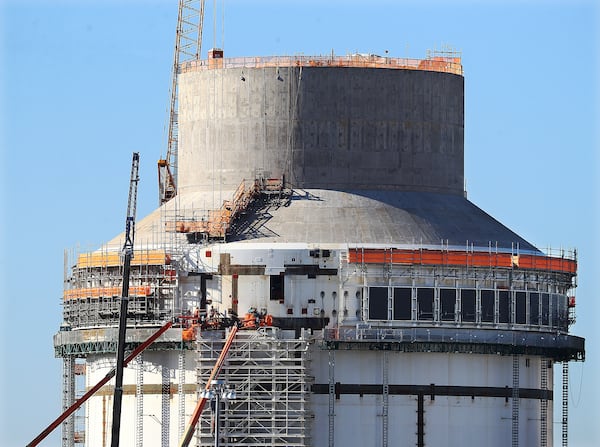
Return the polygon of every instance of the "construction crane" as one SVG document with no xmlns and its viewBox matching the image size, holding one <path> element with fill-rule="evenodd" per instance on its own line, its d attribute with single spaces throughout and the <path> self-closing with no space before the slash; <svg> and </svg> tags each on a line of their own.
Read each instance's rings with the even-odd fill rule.
<svg viewBox="0 0 600 447">
<path fill-rule="evenodd" d="M 134 152 L 132 160 L 125 230 L 125 240 L 122 252 L 124 257 L 123 265 L 122 288 L 118 333 L 117 352 L 117 360 L 116 364 L 112 427 L 111 447 L 118 447 L 119 443 L 122 399 L 123 391 L 123 372 L 124 366 L 127 317 L 129 297 L 129 290 L 130 268 L 134 250 L 135 223 L 137 194 L 137 188 L 139 180 L 139 153 Z"/>
<path fill-rule="evenodd" d="M 177 193 L 178 159 L 178 78 L 179 68 L 182 63 L 192 60 L 199 60 L 201 53 L 202 34 L 204 14 L 204 0 L 179 0 L 178 17 L 177 23 L 174 56 L 171 81 L 169 121 L 166 158 L 158 159 L 159 206 L 174 198 Z"/>
</svg>

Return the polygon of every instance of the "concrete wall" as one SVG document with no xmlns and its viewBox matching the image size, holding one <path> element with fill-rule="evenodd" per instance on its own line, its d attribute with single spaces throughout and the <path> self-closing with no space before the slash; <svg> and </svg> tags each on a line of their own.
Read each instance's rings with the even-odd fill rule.
<svg viewBox="0 0 600 447">
<path fill-rule="evenodd" d="M 179 94 L 179 193 L 195 191 L 232 190 L 245 178 L 252 179 L 261 171 L 266 176 L 278 177 L 283 174 L 297 188 L 392 190 L 414 190 L 463 194 L 464 80 L 462 76 L 435 72 L 366 68 L 316 67 L 201 70 L 183 73 L 180 78 Z"/>
</svg>

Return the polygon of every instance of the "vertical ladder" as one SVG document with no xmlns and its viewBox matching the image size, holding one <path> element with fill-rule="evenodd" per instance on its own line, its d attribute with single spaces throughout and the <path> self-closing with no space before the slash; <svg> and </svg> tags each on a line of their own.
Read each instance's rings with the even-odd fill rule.
<svg viewBox="0 0 600 447">
<path fill-rule="evenodd" d="M 328 443 L 329 447 L 334 447 L 334 435 L 335 413 L 334 414 L 335 406 L 335 352 L 330 348 L 328 352 L 329 358 L 328 364 L 329 368 L 329 381 L 328 385 L 329 397 L 329 410 L 328 414 L 329 422 L 329 426 Z"/>
<path fill-rule="evenodd" d="M 513 354 L 513 364 L 512 373 L 513 371 L 512 384 L 512 447 L 518 447 L 519 443 L 519 372 L 520 374 L 519 365 L 519 357 L 517 354 Z"/>
<path fill-rule="evenodd" d="M 179 373 L 178 390 L 178 439 L 182 438 L 185 428 L 185 396 L 184 392 L 185 378 L 185 353 L 183 349 L 179 352 L 178 359 L 178 369 Z"/>
<path fill-rule="evenodd" d="M 87 420 L 84 407 L 80 407 L 74 415 L 73 419 L 74 433 L 73 444 L 85 444 L 86 424 Z M 74 394 L 76 399 L 78 399 L 85 394 L 86 386 L 86 376 L 87 372 L 86 363 L 78 363 L 75 361 L 73 365 L 73 370 L 75 378 L 74 387 L 75 385 Z"/>
<path fill-rule="evenodd" d="M 363 286 L 362 288 L 360 316 L 360 321 L 365 321 L 370 318 L 368 313 L 369 305 L 368 291 L 367 270 L 367 266 L 365 262 L 365 257 L 364 248 L 361 248 L 361 256 L 362 262 L 361 266 L 362 274 L 362 282 Z"/>
<path fill-rule="evenodd" d="M 548 429 L 547 424 L 548 402 L 546 396 L 542 396 L 544 397 L 540 401 L 540 447 L 547 447 L 547 433 Z M 547 391 L 548 387 L 548 368 L 550 360 L 542 357 L 540 361 L 541 366 L 540 373 L 540 387 L 543 391 Z"/>
<path fill-rule="evenodd" d="M 387 319 L 392 321 L 394 317 L 393 312 L 393 289 L 392 285 L 393 283 L 392 279 L 393 261 L 393 252 L 391 248 L 388 256 L 387 251 L 388 250 L 384 250 L 385 256 L 384 262 L 386 262 L 386 269 L 385 274 L 388 279 L 388 288 L 387 311 Z"/>
<path fill-rule="evenodd" d="M 562 366 L 562 443 L 562 447 L 568 447 L 568 409 L 569 387 L 569 366 L 568 361 L 563 361 Z"/>
<path fill-rule="evenodd" d="M 136 359 L 137 372 L 136 381 L 136 398 L 135 402 L 136 406 L 136 420 L 135 443 L 136 447 L 143 447 L 143 375 L 144 371 L 143 366 L 143 354 L 140 354 Z"/>
<path fill-rule="evenodd" d="M 170 433 L 169 434 L 170 423 L 170 368 L 164 364 L 162 367 L 161 408 L 162 412 L 161 427 L 161 447 L 169 447 L 169 441 Z"/>
<path fill-rule="evenodd" d="M 382 420 L 382 447 L 388 447 L 388 435 L 389 413 L 389 364 L 388 351 L 383 351 L 382 379 L 383 385 L 383 397 Z"/>
<path fill-rule="evenodd" d="M 63 358 L 63 374 L 62 407 L 63 411 L 67 410 L 72 405 L 75 400 L 75 377 L 74 370 L 75 358 L 72 356 L 67 356 Z M 62 423 L 62 447 L 73 447 L 74 443 L 74 416 L 70 416 Z"/>
</svg>

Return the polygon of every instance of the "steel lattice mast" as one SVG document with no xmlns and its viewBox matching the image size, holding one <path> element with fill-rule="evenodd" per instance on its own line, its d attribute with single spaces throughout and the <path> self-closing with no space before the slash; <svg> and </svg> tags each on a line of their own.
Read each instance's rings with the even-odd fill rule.
<svg viewBox="0 0 600 447">
<path fill-rule="evenodd" d="M 117 350 L 117 357 L 114 394 L 111 447 L 119 447 L 121 411 L 123 388 L 123 372 L 125 356 L 125 348 L 128 304 L 129 298 L 129 281 L 131 261 L 134 250 L 135 223 L 137 196 L 137 188 L 139 180 L 139 153 L 134 152 L 132 161 L 130 181 L 125 234 L 125 242 L 123 248 L 123 253 L 124 257 L 121 301 Z"/>
<path fill-rule="evenodd" d="M 170 96 L 170 108 L 167 147 L 167 153 L 165 158 L 158 161 L 159 201 L 159 206 L 173 198 L 177 193 L 178 157 L 178 78 L 179 68 L 182 63 L 192 60 L 199 60 L 201 53 L 202 35 L 204 12 L 204 0 L 180 0 L 179 5 L 171 83 Z"/>
</svg>

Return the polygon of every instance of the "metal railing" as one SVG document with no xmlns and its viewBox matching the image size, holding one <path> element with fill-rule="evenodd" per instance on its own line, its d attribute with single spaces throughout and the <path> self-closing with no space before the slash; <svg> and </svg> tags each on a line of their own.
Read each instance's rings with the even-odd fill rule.
<svg viewBox="0 0 600 447">
<path fill-rule="evenodd" d="M 323 337 L 325 341 L 384 341 L 404 343 L 434 343 L 485 344 L 520 346 L 531 346 L 552 348 L 563 347 L 583 350 L 582 339 L 567 334 L 547 333 L 532 333 L 524 331 L 504 330 L 469 329 L 427 328 L 359 328 L 341 328 L 324 330 Z"/>
<path fill-rule="evenodd" d="M 341 67 L 364 68 L 378 68 L 433 71 L 463 75 L 463 69 L 460 57 L 435 56 L 424 59 L 402 58 L 385 57 L 372 54 L 353 54 L 344 56 L 329 55 L 325 56 L 306 56 L 302 55 L 290 56 L 271 56 L 249 57 L 196 60 L 185 62 L 180 67 L 180 73 L 202 69 L 223 69 L 263 68 L 272 67 L 276 68 L 289 67 Z"/>
</svg>

